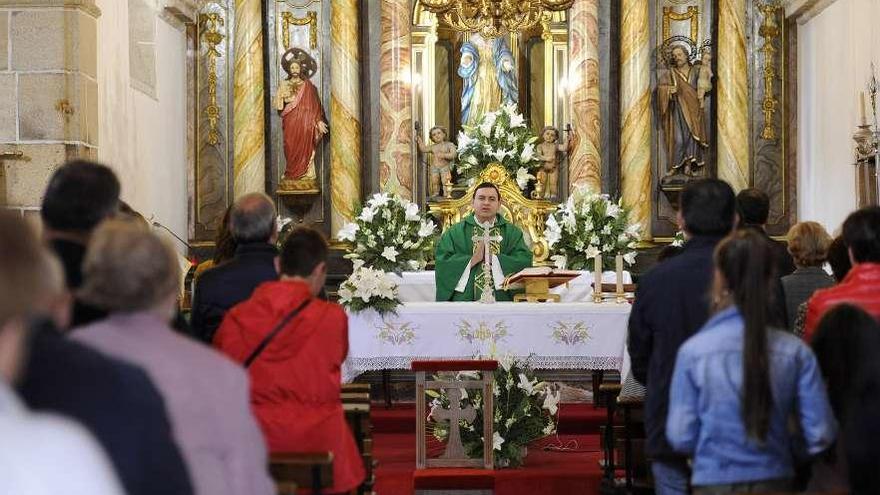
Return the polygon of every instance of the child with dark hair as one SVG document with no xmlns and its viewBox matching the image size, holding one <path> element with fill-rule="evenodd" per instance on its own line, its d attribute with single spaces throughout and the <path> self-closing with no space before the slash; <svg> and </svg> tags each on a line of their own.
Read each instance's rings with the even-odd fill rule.
<svg viewBox="0 0 880 495">
<path fill-rule="evenodd" d="M 697 334 L 684 343 L 679 350 L 672 379 L 666 428 L 667 439 L 674 450 L 692 457 L 693 476 L 691 480 L 695 494 L 782 492 L 790 489 L 795 475 L 791 435 L 788 429 L 789 418 L 798 418 L 808 454 L 814 455 L 826 449 L 834 439 L 835 425 L 815 358 L 803 342 L 786 332 L 769 328 L 767 299 L 771 297 L 775 261 L 771 247 L 760 234 L 749 229 L 736 232 L 724 240 L 715 251 L 715 276 L 713 286 L 713 303 L 716 313 Z"/>
<path fill-rule="evenodd" d="M 834 279 L 838 283 L 842 282 L 852 267 L 852 263 L 850 259 L 848 250 L 842 235 L 833 239 L 828 249 L 827 260 L 831 268 Z"/>
<path fill-rule="evenodd" d="M 874 318 L 863 310 L 850 304 L 842 304 L 827 312 L 819 322 L 812 345 L 827 385 L 831 406 L 842 427 L 836 450 L 826 456 L 816 467 L 811 487 L 823 490 L 848 490 L 855 494 L 871 494 L 880 493 L 880 447 L 876 440 L 880 435 L 880 429 L 875 418 L 880 417 L 880 365 L 876 358 L 880 351 L 880 326 Z"/>
<path fill-rule="evenodd" d="M 293 230 L 285 239 L 275 263 L 281 280 L 265 282 L 258 286 L 250 298 L 232 308 L 226 315 L 212 342 L 216 348 L 237 362 L 245 363 L 251 379 L 251 404 L 261 426 L 270 451 L 274 453 L 331 451 L 333 455 L 333 483 L 329 493 L 346 493 L 354 489 L 363 481 L 365 474 L 360 454 L 346 422 L 340 397 L 341 367 L 348 353 L 348 336 L 347 317 L 342 307 L 317 297 L 326 283 L 328 246 L 323 234 L 313 229 L 301 227 Z"/>
</svg>

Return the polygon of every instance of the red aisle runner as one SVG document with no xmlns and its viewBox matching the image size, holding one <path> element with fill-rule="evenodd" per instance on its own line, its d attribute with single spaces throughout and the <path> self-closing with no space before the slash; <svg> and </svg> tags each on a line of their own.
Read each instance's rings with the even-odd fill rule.
<svg viewBox="0 0 880 495">
<path fill-rule="evenodd" d="M 599 447 L 598 426 L 604 416 L 604 409 L 593 409 L 591 405 L 563 405 L 559 437 L 563 444 L 575 439 L 579 449 L 587 452 L 556 452 L 542 450 L 543 445 L 557 442 L 556 436 L 542 439 L 529 446 L 528 455 L 523 468 L 494 470 L 495 495 L 546 494 L 598 494 L 602 474 L 598 462 L 602 456 Z M 408 495 L 413 493 L 413 475 L 415 468 L 414 408 L 399 407 L 391 410 L 374 408 L 372 414 L 374 429 L 374 457 L 378 461 L 375 489 L 378 495 Z M 446 479 L 444 484 L 448 485 L 450 480 Z"/>
</svg>

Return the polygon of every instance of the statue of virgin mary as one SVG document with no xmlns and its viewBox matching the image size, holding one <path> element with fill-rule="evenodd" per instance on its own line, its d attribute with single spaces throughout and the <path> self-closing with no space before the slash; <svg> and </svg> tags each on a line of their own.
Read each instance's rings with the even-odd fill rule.
<svg viewBox="0 0 880 495">
<path fill-rule="evenodd" d="M 460 48 L 461 58 L 457 73 L 464 80 L 461 99 L 462 121 L 463 125 L 475 125 L 479 118 L 486 113 L 497 110 L 502 104 L 518 102 L 517 74 L 515 62 L 505 37 L 501 37 L 490 42 L 475 33 L 469 40 L 464 42 Z"/>
</svg>

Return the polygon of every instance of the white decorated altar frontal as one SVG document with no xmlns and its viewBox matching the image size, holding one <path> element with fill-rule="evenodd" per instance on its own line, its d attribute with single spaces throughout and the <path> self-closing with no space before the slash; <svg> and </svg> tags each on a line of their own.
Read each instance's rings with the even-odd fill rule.
<svg viewBox="0 0 880 495">
<path fill-rule="evenodd" d="M 502 357 L 508 354 L 523 359 L 531 356 L 531 367 L 543 369 L 623 370 L 630 304 L 602 303 L 524 303 L 502 302 L 491 304 L 472 302 L 421 302 L 404 304 L 398 308 L 398 314 L 384 317 L 371 310 L 349 315 L 349 355 L 343 366 L 343 380 L 348 383 L 363 372 L 387 369 L 409 369 L 412 360 L 433 359 L 470 359 L 478 355 Z"/>
</svg>

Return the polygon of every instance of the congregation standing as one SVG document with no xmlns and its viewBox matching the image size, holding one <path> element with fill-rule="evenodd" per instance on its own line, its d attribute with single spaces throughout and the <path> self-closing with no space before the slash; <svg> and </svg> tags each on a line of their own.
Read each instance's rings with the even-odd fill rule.
<svg viewBox="0 0 880 495">
<path fill-rule="evenodd" d="M 844 223 L 841 236 L 833 241 L 820 225 L 809 221 L 792 226 L 787 246 L 770 238 L 764 229 L 770 208 L 765 194 L 750 188 L 735 195 L 729 184 L 707 178 L 687 184 L 682 193 L 678 220 L 688 239 L 683 248 L 647 272 L 639 282 L 629 322 L 629 350 L 632 360 L 632 376 L 646 386 L 645 409 L 646 449 L 657 494 L 785 493 L 806 490 L 863 494 L 880 493 L 880 449 L 875 447 L 878 431 L 871 419 L 877 411 L 876 396 L 880 382 L 875 353 L 880 332 L 876 319 L 880 314 L 880 207 L 867 207 L 852 213 Z M 834 279 L 820 267 L 828 259 Z"/>
</svg>

